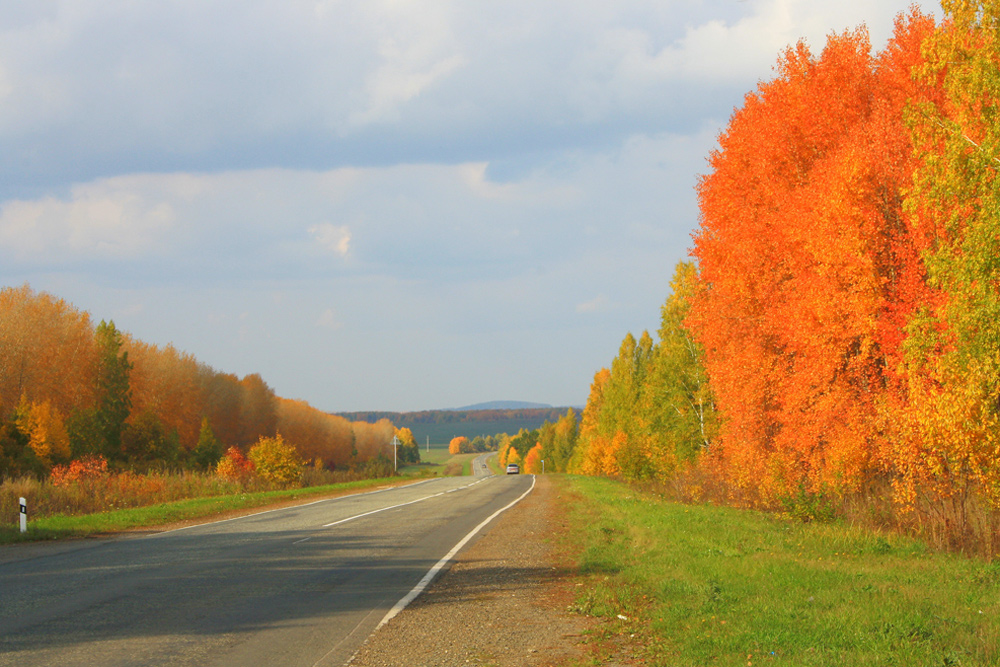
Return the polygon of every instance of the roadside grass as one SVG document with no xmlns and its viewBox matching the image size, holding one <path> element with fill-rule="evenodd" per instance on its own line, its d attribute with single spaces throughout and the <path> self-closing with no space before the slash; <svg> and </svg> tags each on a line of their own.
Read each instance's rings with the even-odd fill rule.
<svg viewBox="0 0 1000 667">
<path fill-rule="evenodd" d="M 593 633 L 594 665 L 613 660 L 628 664 L 676 666 L 711 665 L 851 666 L 860 665 L 1000 665 L 1000 564 L 929 551 L 918 541 L 895 535 L 884 535 L 841 524 L 808 524 L 774 515 L 722 507 L 675 504 L 611 480 L 555 475 L 569 522 L 568 547 L 579 555 L 579 593 L 572 610 L 600 619 Z"/>
<path fill-rule="evenodd" d="M 103 512 L 78 515 L 58 514 L 34 519 L 29 514 L 28 531 L 22 535 L 17 522 L 0 525 L 0 544 L 53 539 L 74 538 L 139 529 L 183 521 L 199 519 L 234 511 L 263 507 L 285 501 L 332 496 L 398 482 L 399 478 L 382 478 L 303 488 L 240 493 L 218 496 L 187 499 L 140 507 L 126 508 Z"/>
</svg>

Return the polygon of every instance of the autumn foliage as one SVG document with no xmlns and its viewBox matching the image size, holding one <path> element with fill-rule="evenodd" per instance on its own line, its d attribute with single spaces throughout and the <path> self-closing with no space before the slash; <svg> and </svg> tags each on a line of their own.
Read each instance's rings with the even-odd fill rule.
<svg viewBox="0 0 1000 667">
<path fill-rule="evenodd" d="M 75 482 L 102 477 L 108 474 L 108 464 L 102 455 L 89 455 L 76 460 L 67 465 L 61 465 L 53 468 L 50 475 L 50 482 L 56 486 L 67 486 Z"/>
<path fill-rule="evenodd" d="M 263 437 L 254 445 L 250 449 L 247 457 L 252 464 L 253 472 L 262 479 L 283 486 L 293 485 L 299 482 L 303 473 L 303 461 L 295 448 L 284 440 L 280 433 L 273 437 Z"/>
<path fill-rule="evenodd" d="M 464 436 L 458 436 L 449 441 L 449 454 L 455 454 L 472 452 L 468 438 Z"/>
<path fill-rule="evenodd" d="M 244 454 L 237 446 L 230 446 L 219 461 L 216 467 L 216 474 L 220 477 L 231 480 L 238 481 L 247 479 L 254 473 L 254 463 L 244 455 Z"/>
<path fill-rule="evenodd" d="M 906 325 L 919 305 L 931 298 L 920 256 L 923 246 L 903 211 L 903 194 L 917 163 L 903 118 L 908 100 L 929 95 L 908 74 L 920 58 L 920 45 L 933 28 L 931 19 L 915 14 L 898 22 L 894 38 L 886 52 L 873 57 L 864 30 L 831 36 L 820 57 L 814 57 L 802 43 L 787 51 L 779 63 L 777 79 L 761 85 L 735 114 L 710 161 L 712 172 L 698 185 L 702 219 L 694 250 L 704 288 L 695 295 L 688 323 L 705 350 L 705 365 L 722 419 L 714 455 L 734 486 L 768 503 L 804 488 L 810 491 L 851 489 L 862 483 L 873 464 L 880 429 L 877 401 L 900 390 L 898 371 Z"/>
<path fill-rule="evenodd" d="M 724 489 L 725 500 L 767 508 L 890 495 L 900 522 L 940 532 L 957 544 L 975 541 L 992 553 L 997 547 L 994 530 L 970 520 L 979 507 L 1000 508 L 1000 122 L 1000 17 L 995 2 L 946 2 L 943 24 L 915 9 L 897 19 L 892 38 L 882 51 L 873 54 L 865 28 L 832 35 L 818 55 L 801 42 L 780 55 L 774 79 L 759 84 L 732 116 L 697 188 L 701 217 L 692 252 L 696 265 L 679 265 L 658 338 L 627 336 L 611 368 L 597 373 L 584 414 L 572 467 L 579 472 L 658 480 L 687 475 Z"/>
<path fill-rule="evenodd" d="M 240 377 L 218 371 L 169 345 L 162 347 L 144 343 L 117 329 L 112 321 L 94 324 L 88 314 L 49 294 L 35 292 L 27 286 L 0 289 L 0 476 L 12 477 L 26 474 L 43 477 L 54 471 L 70 470 L 77 462 L 99 457 L 115 470 L 215 469 L 226 449 L 244 454 L 258 441 L 283 435 L 283 442 L 294 449 L 299 460 L 306 459 L 326 469 L 360 467 L 372 458 L 392 456 L 393 425 L 385 419 L 377 423 L 354 422 L 323 412 L 303 402 L 280 398 L 259 374 Z M 420 459 L 415 446 L 406 452 Z"/>
</svg>

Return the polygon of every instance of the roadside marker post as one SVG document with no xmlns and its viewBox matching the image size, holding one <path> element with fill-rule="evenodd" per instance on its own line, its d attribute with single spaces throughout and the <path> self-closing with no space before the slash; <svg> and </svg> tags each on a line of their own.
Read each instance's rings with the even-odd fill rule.
<svg viewBox="0 0 1000 667">
<path fill-rule="evenodd" d="M 23 497 L 19 498 L 20 504 L 20 532 L 24 534 L 27 530 L 27 520 L 26 499 Z"/>
</svg>

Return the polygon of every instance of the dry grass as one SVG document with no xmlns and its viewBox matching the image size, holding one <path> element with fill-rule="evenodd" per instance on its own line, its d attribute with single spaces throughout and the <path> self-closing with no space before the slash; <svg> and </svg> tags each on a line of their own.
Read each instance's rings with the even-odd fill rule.
<svg viewBox="0 0 1000 667">
<path fill-rule="evenodd" d="M 30 477 L 6 479 L 0 484 L 0 523 L 17 523 L 19 510 L 19 498 L 26 497 L 29 515 L 35 518 L 59 515 L 76 516 L 127 508 L 142 507 L 179 500 L 272 490 L 279 487 L 251 476 L 243 480 L 231 480 L 210 473 L 185 471 L 187 472 L 151 472 L 140 474 L 132 472 L 109 473 L 57 485 L 48 480 L 40 480 Z M 306 468 L 303 474 L 302 486 L 311 487 L 355 481 L 372 477 L 366 470 L 329 471 Z"/>
</svg>

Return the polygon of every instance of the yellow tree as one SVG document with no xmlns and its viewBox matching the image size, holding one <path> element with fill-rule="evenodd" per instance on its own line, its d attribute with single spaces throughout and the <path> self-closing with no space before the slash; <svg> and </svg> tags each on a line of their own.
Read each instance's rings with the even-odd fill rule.
<svg viewBox="0 0 1000 667">
<path fill-rule="evenodd" d="M 278 433 L 275 437 L 263 437 L 254 445 L 250 449 L 247 456 L 253 464 L 256 475 L 269 482 L 285 486 L 294 485 L 301 481 L 303 469 L 303 463 L 294 446 L 284 440 Z"/>
<path fill-rule="evenodd" d="M 449 454 L 458 454 L 463 453 L 463 448 L 468 449 L 468 439 L 464 436 L 457 436 L 450 441 L 449 446 Z"/>
<path fill-rule="evenodd" d="M 594 448 L 603 448 L 604 438 L 599 432 L 599 423 L 604 401 L 604 391 L 611 377 L 611 371 L 603 367 L 595 374 L 582 416 L 577 443 L 568 466 L 568 472 L 582 474 L 599 474 L 599 470 L 590 463 L 602 457 L 596 455 L 592 456 L 590 450 Z"/>
<path fill-rule="evenodd" d="M 399 444 L 397 453 L 399 460 L 405 463 L 420 463 L 420 457 L 419 448 L 411 429 L 407 427 L 404 427 L 396 430 L 396 437 Z"/>
<path fill-rule="evenodd" d="M 15 422 L 19 430 L 29 438 L 29 445 L 37 458 L 49 468 L 55 465 L 67 462 L 70 458 L 69 438 L 61 416 L 49 400 L 38 402 L 29 402 L 24 394 L 18 408 Z"/>
<path fill-rule="evenodd" d="M 908 384 L 906 403 L 901 413 L 888 413 L 895 431 L 886 455 L 886 465 L 895 472 L 898 497 L 912 507 L 919 493 L 932 504 L 949 506 L 952 524 L 964 531 L 970 496 L 983 495 L 1000 507 L 1000 265 L 1000 3 L 995 0 L 943 0 L 946 19 L 924 46 L 929 60 L 919 73 L 925 83 L 941 89 L 941 97 L 914 105 L 911 115 L 914 141 L 921 161 L 907 205 L 919 222 L 929 247 L 924 255 L 931 284 L 941 297 L 929 302 L 910 322 L 904 367 Z"/>
<path fill-rule="evenodd" d="M 0 404 L 10 406 L 17 405 L 22 395 L 26 393 L 31 401 L 51 400 L 54 409 L 67 416 L 75 409 L 91 407 L 95 397 L 93 380 L 95 372 L 97 352 L 94 339 L 94 328 L 88 314 L 79 311 L 66 302 L 46 293 L 35 293 L 29 286 L 0 289 Z"/>
<path fill-rule="evenodd" d="M 542 474 L 542 445 L 539 443 L 530 449 L 524 458 L 524 472 L 530 474 Z"/>
</svg>

